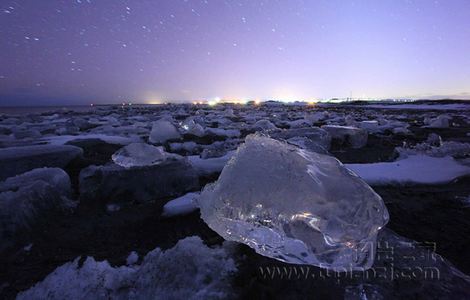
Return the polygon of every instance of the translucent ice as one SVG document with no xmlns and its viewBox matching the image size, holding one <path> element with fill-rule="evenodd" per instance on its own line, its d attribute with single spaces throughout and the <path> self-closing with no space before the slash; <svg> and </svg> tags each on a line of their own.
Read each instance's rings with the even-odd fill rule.
<svg viewBox="0 0 470 300">
<path fill-rule="evenodd" d="M 138 166 L 146 166 L 155 165 L 163 162 L 170 159 L 176 159 L 180 156 L 174 154 L 168 153 L 163 150 L 163 147 L 156 147 L 148 144 L 142 143 L 132 143 L 120 149 L 112 155 L 112 160 L 117 164 L 126 168 Z"/>
<path fill-rule="evenodd" d="M 217 182 L 206 187 L 198 200 L 202 217 L 208 225 L 226 239 L 244 243 L 256 250 L 260 254 L 290 263 L 314 265 L 335 270 L 362 270 L 372 267 L 376 250 L 375 242 L 378 231 L 388 222 L 389 215 L 381 198 L 367 184 L 332 157 L 307 151 L 261 135 L 249 135 L 234 157 L 227 163 Z"/>
<path fill-rule="evenodd" d="M 190 117 L 181 123 L 181 127 L 184 133 L 189 134 L 191 134 L 200 137 L 205 135 L 205 129 L 199 124 L 194 121 L 194 118 Z"/>
<path fill-rule="evenodd" d="M 307 128 L 299 128 L 293 129 L 283 130 L 279 132 L 274 132 L 270 133 L 270 136 L 276 139 L 282 139 L 288 141 L 292 144 L 297 145 L 301 147 L 306 146 L 306 149 L 316 152 L 322 151 L 319 153 L 326 153 L 330 149 L 331 143 L 331 138 L 330 134 L 326 131 L 318 127 L 309 127 Z M 300 138 L 306 138 L 304 145 L 299 145 Z M 317 146 L 313 146 L 313 144 L 317 144 Z"/>
<path fill-rule="evenodd" d="M 159 120 L 155 122 L 154 122 L 150 133 L 149 140 L 150 143 L 159 144 L 165 143 L 168 140 L 179 139 L 181 136 L 176 127 L 170 122 L 166 120 Z"/>
</svg>

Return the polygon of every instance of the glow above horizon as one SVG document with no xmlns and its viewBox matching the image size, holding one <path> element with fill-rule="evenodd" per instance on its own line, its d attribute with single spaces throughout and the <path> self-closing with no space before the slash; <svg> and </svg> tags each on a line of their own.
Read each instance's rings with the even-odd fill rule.
<svg viewBox="0 0 470 300">
<path fill-rule="evenodd" d="M 78 104 L 99 103 L 185 101 L 204 99 L 258 99 L 307 100 L 336 97 L 426 97 L 430 96 L 470 98 L 470 1 L 303 1 L 297 0 L 275 1 L 190 1 L 123 1 L 111 0 L 41 1 L 7 1 L 0 3 L 0 53 L 0 105 L 23 104 Z"/>
</svg>

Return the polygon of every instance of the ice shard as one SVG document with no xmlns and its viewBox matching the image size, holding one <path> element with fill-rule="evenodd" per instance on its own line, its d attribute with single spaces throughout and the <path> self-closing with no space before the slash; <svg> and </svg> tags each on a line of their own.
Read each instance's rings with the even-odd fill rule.
<svg viewBox="0 0 470 300">
<path fill-rule="evenodd" d="M 247 136 L 245 143 L 238 149 L 236 154 L 225 166 L 217 182 L 206 187 L 198 200 L 202 218 L 214 230 L 226 239 L 245 243 L 261 255 L 271 257 L 288 263 L 313 265 L 338 271 L 349 270 L 364 270 L 370 268 L 374 262 L 376 237 L 379 230 L 388 222 L 389 214 L 380 196 L 373 191 L 365 182 L 345 167 L 333 157 L 312 152 L 260 135 L 256 134 Z"/>
</svg>

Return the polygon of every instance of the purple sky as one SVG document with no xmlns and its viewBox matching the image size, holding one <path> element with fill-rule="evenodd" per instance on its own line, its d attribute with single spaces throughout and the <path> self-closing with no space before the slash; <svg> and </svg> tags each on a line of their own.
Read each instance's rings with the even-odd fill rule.
<svg viewBox="0 0 470 300">
<path fill-rule="evenodd" d="M 348 97 L 352 91 L 353 97 L 410 97 L 449 96 L 470 98 L 470 0 L 410 1 L 397 0 L 363 1 L 330 0 L 236 1 L 206 0 L 69 0 L 65 1 L 43 0 L 1 0 L 0 5 L 0 105 L 82 104 L 97 103 L 180 101 L 214 97 L 229 98 L 293 99 L 308 100 L 317 98 Z"/>
</svg>

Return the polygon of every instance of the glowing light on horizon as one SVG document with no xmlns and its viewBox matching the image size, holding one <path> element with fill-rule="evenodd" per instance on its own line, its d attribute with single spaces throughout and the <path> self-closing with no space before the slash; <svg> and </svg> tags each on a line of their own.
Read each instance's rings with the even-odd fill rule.
<svg viewBox="0 0 470 300">
<path fill-rule="evenodd" d="M 215 97 L 214 99 L 210 100 L 207 102 L 209 106 L 214 106 L 218 104 L 221 100 L 221 98 L 219 97 Z"/>
<path fill-rule="evenodd" d="M 160 104 L 164 103 L 162 102 L 164 101 L 154 99 L 146 101 L 147 104 L 155 105 Z"/>
</svg>

